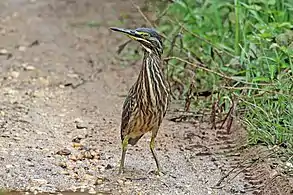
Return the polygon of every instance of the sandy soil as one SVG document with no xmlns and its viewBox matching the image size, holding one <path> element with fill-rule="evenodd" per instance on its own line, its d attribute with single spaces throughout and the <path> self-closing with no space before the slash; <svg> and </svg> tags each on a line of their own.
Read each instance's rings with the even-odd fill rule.
<svg viewBox="0 0 293 195">
<path fill-rule="evenodd" d="M 219 189 L 213 187 L 241 157 L 232 151 L 240 144 L 238 128 L 234 129 L 232 135 L 227 135 L 221 131 L 210 129 L 210 124 L 203 122 L 181 123 L 169 121 L 175 114 L 171 107 L 157 136 L 157 150 L 165 175 L 159 177 L 154 174 L 155 165 L 148 147 L 149 135 L 144 136 L 135 147 L 130 147 L 126 157 L 126 173 L 121 176 L 117 175 L 120 156 L 120 116 L 122 103 L 129 88 L 136 79 L 140 66 L 140 61 L 124 61 L 115 53 L 119 45 L 128 39 L 109 30 L 109 26 L 132 27 L 140 27 L 144 22 L 129 1 L 113 0 L 82 0 L 1 0 L 0 5 L 0 143 L 0 188 L 33 192 L 80 191 L 102 194 L 234 194 L 252 194 L 254 187 L 246 181 L 242 172 L 230 182 Z"/>
</svg>

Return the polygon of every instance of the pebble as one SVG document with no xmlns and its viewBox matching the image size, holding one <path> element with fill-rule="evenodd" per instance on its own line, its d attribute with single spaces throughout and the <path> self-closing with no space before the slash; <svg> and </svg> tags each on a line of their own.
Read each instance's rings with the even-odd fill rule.
<svg viewBox="0 0 293 195">
<path fill-rule="evenodd" d="M 118 180 L 117 181 L 119 185 L 123 185 L 124 183 L 124 181 L 120 179 Z"/>
<path fill-rule="evenodd" d="M 84 121 L 82 119 L 78 118 L 77 118 L 73 121 L 76 123 L 82 123 Z"/>
<path fill-rule="evenodd" d="M 73 143 L 73 148 L 82 148 L 84 146 L 82 144 L 78 143 L 74 142 L 76 143 Z"/>
<path fill-rule="evenodd" d="M 6 166 L 7 169 L 13 168 L 13 165 L 9 164 L 7 165 Z"/>
<path fill-rule="evenodd" d="M 107 164 L 107 166 L 105 168 L 106 170 L 114 168 L 113 167 L 113 166 L 109 164 Z"/>
<path fill-rule="evenodd" d="M 61 162 L 60 161 L 59 166 L 63 168 L 67 168 L 67 164 L 65 162 Z"/>
<path fill-rule="evenodd" d="M 0 54 L 4 55 L 8 54 L 8 51 L 5 49 L 1 49 L 0 52 Z"/>
<path fill-rule="evenodd" d="M 9 95 L 13 95 L 17 93 L 17 91 L 9 88 L 5 90 L 5 94 Z"/>
<path fill-rule="evenodd" d="M 103 183 L 103 179 L 97 179 L 95 183 L 95 185 L 101 185 Z"/>
<path fill-rule="evenodd" d="M 13 78 L 18 78 L 20 74 L 20 73 L 16 71 L 13 71 L 10 73 Z"/>
<path fill-rule="evenodd" d="M 62 149 L 56 152 L 58 153 L 55 154 L 62 155 L 70 155 L 71 153 L 71 151 L 65 148 L 66 149 Z"/>
<path fill-rule="evenodd" d="M 84 186 L 80 186 L 80 192 L 82 192 L 82 193 L 86 191 L 84 190 L 88 187 Z"/>
<path fill-rule="evenodd" d="M 80 147 L 80 142 L 82 138 L 79 134 L 78 136 L 76 136 L 72 139 L 72 143 L 73 142 L 79 145 L 78 147 Z"/>
<path fill-rule="evenodd" d="M 22 65 L 24 69 L 24 70 L 29 71 L 35 70 L 35 67 L 27 64 L 28 63 L 23 63 Z"/>
<path fill-rule="evenodd" d="M 84 123 L 77 123 L 76 126 L 77 129 L 86 129 L 87 127 L 88 126 Z"/>
<path fill-rule="evenodd" d="M 73 78 L 78 78 L 80 76 L 77 74 L 69 73 L 71 74 L 67 74 L 68 77 Z"/>
<path fill-rule="evenodd" d="M 292 168 L 293 168 L 293 164 L 289 162 L 287 162 L 285 163 L 287 167 Z"/>
<path fill-rule="evenodd" d="M 77 161 L 78 160 L 76 156 L 77 155 L 71 155 L 70 158 L 70 160 L 75 161 Z"/>
<path fill-rule="evenodd" d="M 49 80 L 43 77 L 39 77 L 39 81 L 44 85 L 48 86 L 50 82 L 49 81 Z"/>
<path fill-rule="evenodd" d="M 69 175 L 69 172 L 67 171 L 61 171 L 61 174 L 64 175 Z"/>
<path fill-rule="evenodd" d="M 90 181 L 94 180 L 94 176 L 87 174 L 85 174 L 84 177 L 84 179 Z"/>
<path fill-rule="evenodd" d="M 90 194 L 96 194 L 96 190 L 95 192 L 94 188 L 89 188 L 91 189 L 87 192 Z"/>
<path fill-rule="evenodd" d="M 33 66 L 28 66 L 24 69 L 30 71 L 32 70 L 35 70 L 35 67 Z"/>
<path fill-rule="evenodd" d="M 40 185 L 43 185 L 48 183 L 48 181 L 44 179 L 32 179 L 32 182 L 34 182 Z"/>
<path fill-rule="evenodd" d="M 24 46 L 20 46 L 19 45 L 18 50 L 23 52 L 26 51 L 27 48 Z"/>
</svg>

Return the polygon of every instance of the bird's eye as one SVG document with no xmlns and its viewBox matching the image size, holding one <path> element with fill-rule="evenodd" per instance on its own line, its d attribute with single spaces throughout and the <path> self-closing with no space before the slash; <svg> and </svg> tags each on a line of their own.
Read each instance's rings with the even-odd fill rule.
<svg viewBox="0 0 293 195">
<path fill-rule="evenodd" d="M 150 37 L 150 34 L 148 33 L 141 32 L 141 34 L 140 32 L 141 36 L 145 37 L 146 38 Z"/>
</svg>

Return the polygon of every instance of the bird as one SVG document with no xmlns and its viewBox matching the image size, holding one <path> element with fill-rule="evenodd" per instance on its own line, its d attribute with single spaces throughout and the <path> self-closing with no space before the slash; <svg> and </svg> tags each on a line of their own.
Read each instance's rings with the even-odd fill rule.
<svg viewBox="0 0 293 195">
<path fill-rule="evenodd" d="M 163 119 L 165 116 L 170 102 L 169 87 L 168 83 L 161 68 L 161 64 L 162 62 L 161 57 L 163 53 L 163 45 L 161 37 L 155 29 L 149 28 L 123 29 L 125 28 L 110 27 L 112 31 L 119 32 L 128 36 L 132 40 L 139 42 L 143 49 L 144 55 L 141 68 L 136 81 L 129 90 L 128 94 L 123 104 L 120 131 L 121 129 L 121 138 L 122 152 L 119 170 L 119 174 L 124 173 L 124 163 L 128 145 L 135 146 L 141 137 L 148 132 L 151 132 L 151 138 L 149 145 L 152 155 L 155 161 L 157 170 L 155 172 L 157 175 L 163 173 L 155 150 L 155 139 Z"/>
</svg>

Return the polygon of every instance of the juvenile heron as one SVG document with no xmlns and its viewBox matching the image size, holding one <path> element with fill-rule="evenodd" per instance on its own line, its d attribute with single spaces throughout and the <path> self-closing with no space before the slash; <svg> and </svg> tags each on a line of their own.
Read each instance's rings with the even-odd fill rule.
<svg viewBox="0 0 293 195">
<path fill-rule="evenodd" d="M 119 172 L 121 174 L 124 170 L 124 162 L 128 144 L 135 145 L 144 134 L 148 132 L 152 132 L 150 144 L 150 149 L 155 160 L 157 168 L 157 173 L 160 173 L 160 164 L 154 149 L 155 147 L 155 140 L 158 131 L 167 109 L 169 100 L 169 89 L 160 66 L 161 64 L 161 56 L 163 52 L 163 45 L 160 36 L 155 30 L 148 28 L 138 28 L 134 30 L 112 27 L 111 30 L 120 32 L 126 35 L 132 39 L 139 42 L 142 46 L 144 50 L 144 56 L 141 70 L 137 79 L 137 80 L 130 89 L 128 95 L 125 100 L 123 106 L 121 125 L 122 154 Z"/>
</svg>

